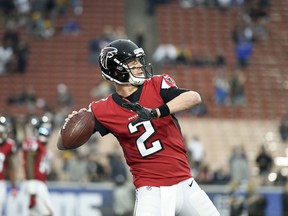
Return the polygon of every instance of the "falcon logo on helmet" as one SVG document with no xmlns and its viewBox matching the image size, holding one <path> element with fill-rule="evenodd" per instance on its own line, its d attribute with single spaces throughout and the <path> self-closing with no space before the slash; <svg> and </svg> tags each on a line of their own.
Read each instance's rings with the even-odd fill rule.
<svg viewBox="0 0 288 216">
<path fill-rule="evenodd" d="M 102 66 L 106 69 L 108 69 L 107 63 L 108 59 L 112 58 L 113 56 L 117 54 L 117 49 L 113 47 L 107 47 L 103 48 L 100 54 L 100 61 Z"/>
</svg>

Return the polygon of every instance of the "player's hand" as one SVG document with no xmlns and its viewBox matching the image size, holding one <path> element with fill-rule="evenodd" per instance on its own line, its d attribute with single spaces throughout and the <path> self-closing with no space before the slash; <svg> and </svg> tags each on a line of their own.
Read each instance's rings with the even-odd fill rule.
<svg viewBox="0 0 288 216">
<path fill-rule="evenodd" d="M 68 114 L 68 117 L 64 120 L 66 121 L 71 118 L 75 115 L 79 113 L 80 112 L 85 111 L 89 111 L 85 108 L 81 108 L 79 111 L 75 111 L 75 110 L 71 112 L 73 113 Z"/>
<path fill-rule="evenodd" d="M 126 102 L 128 103 L 123 103 L 122 106 L 127 109 L 132 111 L 138 114 L 138 118 L 132 122 L 134 125 L 138 123 L 143 121 L 147 121 L 158 117 L 157 115 L 157 111 L 154 109 L 146 108 L 142 106 L 138 103 L 134 103 Z"/>
<path fill-rule="evenodd" d="M 68 114 L 67 118 L 65 118 L 65 120 L 64 124 L 66 124 L 72 117 L 80 112 L 85 111 L 89 111 L 85 108 L 82 108 L 78 111 L 72 111 L 72 113 Z"/>
<path fill-rule="evenodd" d="M 82 108 L 78 111 L 74 111 L 76 110 L 72 111 L 69 115 L 68 113 L 68 116 L 65 118 L 63 126 L 60 131 L 60 134 L 62 134 L 62 129 L 65 128 L 66 125 L 72 117 L 80 112 L 85 111 L 85 112 L 89 111 L 85 108 Z"/>
</svg>

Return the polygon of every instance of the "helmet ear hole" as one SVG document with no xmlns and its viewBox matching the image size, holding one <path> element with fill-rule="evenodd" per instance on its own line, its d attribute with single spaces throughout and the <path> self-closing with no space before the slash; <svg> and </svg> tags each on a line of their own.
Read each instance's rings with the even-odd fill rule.
<svg viewBox="0 0 288 216">
<path fill-rule="evenodd" d="M 123 73 L 116 71 L 113 72 L 113 73 L 116 80 L 120 81 L 121 82 L 127 82 L 128 79 L 129 81 L 129 73 L 127 72 Z"/>
</svg>

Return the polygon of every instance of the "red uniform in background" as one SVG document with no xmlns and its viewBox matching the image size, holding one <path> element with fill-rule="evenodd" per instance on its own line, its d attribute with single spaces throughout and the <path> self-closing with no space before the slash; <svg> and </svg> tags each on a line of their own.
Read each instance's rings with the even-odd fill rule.
<svg viewBox="0 0 288 216">
<path fill-rule="evenodd" d="M 34 178 L 32 179 L 39 180 L 45 182 L 46 180 L 47 174 L 48 174 L 50 170 L 50 166 L 49 155 L 47 151 L 46 146 L 34 137 L 31 137 L 24 140 L 22 146 L 23 153 L 24 171 L 25 171 L 26 179 L 29 179 L 28 174 L 29 164 L 28 166 L 27 160 L 29 152 L 35 155 L 34 166 L 33 165 Z"/>
<path fill-rule="evenodd" d="M 13 154 L 16 152 L 16 142 L 13 140 L 9 138 L 5 139 L 4 139 L 2 143 L 0 143 L 0 215 L 2 215 L 2 212 L 4 208 L 4 205 L 7 200 L 7 188 L 5 176 L 6 172 L 9 171 L 10 177 L 11 187 L 15 187 L 14 169 L 13 164 L 12 158 Z M 11 174 L 12 175 L 14 176 L 12 178 Z"/>
<path fill-rule="evenodd" d="M 50 172 L 50 167 L 51 155 L 47 148 L 47 144 L 52 131 L 52 127 L 50 123 L 39 123 L 39 125 L 36 125 L 34 129 L 35 137 L 29 137 L 24 140 L 22 144 L 23 158 L 24 170 L 26 178 L 21 185 L 19 197 L 22 208 L 20 212 L 19 211 L 19 216 L 37 215 L 42 216 L 53 216 L 52 204 L 46 181 L 47 174 Z"/>
<path fill-rule="evenodd" d="M 11 155 L 15 153 L 17 148 L 16 146 L 16 142 L 13 140 L 9 138 L 8 138 L 1 144 L 0 145 L 0 180 L 5 180 L 5 173 L 8 163 L 8 159 Z"/>
</svg>

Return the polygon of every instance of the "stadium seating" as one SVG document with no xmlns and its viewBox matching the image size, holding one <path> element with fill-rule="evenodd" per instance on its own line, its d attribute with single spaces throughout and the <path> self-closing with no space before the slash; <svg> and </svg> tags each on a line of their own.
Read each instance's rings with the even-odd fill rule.
<svg viewBox="0 0 288 216">
<path fill-rule="evenodd" d="M 288 81 L 286 70 L 288 62 L 283 53 L 287 52 L 287 41 L 285 38 L 288 32 L 286 27 L 288 22 L 287 13 L 287 2 L 283 1 L 271 1 L 271 5 L 269 11 L 268 38 L 256 43 L 253 54 L 250 67 L 244 71 L 247 78 L 246 89 L 247 102 L 245 106 L 238 108 L 232 107 L 218 108 L 213 100 L 213 79 L 215 75 L 215 68 L 203 69 L 204 68 L 186 67 L 180 66 L 164 68 L 162 72 L 172 74 L 178 82 L 188 88 L 199 90 L 208 106 L 210 117 L 225 118 L 268 118 L 273 119 L 278 118 L 287 112 L 288 102 L 287 79 Z M 241 8 L 234 7 L 224 12 L 216 8 L 212 8 L 204 9 L 200 7 L 188 8 L 181 8 L 178 1 L 171 1 L 171 3 L 166 5 L 159 5 L 157 9 L 157 15 L 159 42 L 164 43 L 168 42 L 178 45 L 184 43 L 191 47 L 192 51 L 192 55 L 215 56 L 223 51 L 227 61 L 228 75 L 235 69 L 236 61 L 234 53 L 234 45 L 232 39 L 232 30 L 238 24 Z"/>
<path fill-rule="evenodd" d="M 77 104 L 77 108 L 89 105 L 92 99 L 89 94 L 92 88 L 98 83 L 101 76 L 97 65 L 94 65 L 89 62 L 89 41 L 94 38 L 99 36 L 103 30 L 103 26 L 108 25 L 115 27 L 124 25 L 124 1 L 110 2 L 112 1 L 85 1 L 83 3 L 84 13 L 78 16 L 73 15 L 72 9 L 69 9 L 66 14 L 58 18 L 55 24 L 55 28 L 57 31 L 56 35 L 48 39 L 30 39 L 29 42 L 30 49 L 28 69 L 25 74 L 14 73 L 0 77 L 0 112 L 11 114 L 19 112 L 25 114 L 27 110 L 22 107 L 13 107 L 7 106 L 6 101 L 11 94 L 20 94 L 23 90 L 25 86 L 33 86 L 36 92 L 38 98 L 44 98 L 51 107 L 56 107 L 57 101 L 56 99 L 57 93 L 56 85 L 60 83 L 65 83 L 71 92 L 74 99 Z M 80 24 L 80 31 L 79 35 L 64 35 L 59 32 L 63 26 L 71 17 Z"/>
</svg>

